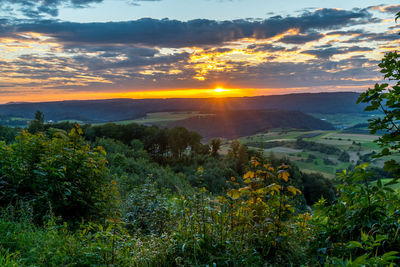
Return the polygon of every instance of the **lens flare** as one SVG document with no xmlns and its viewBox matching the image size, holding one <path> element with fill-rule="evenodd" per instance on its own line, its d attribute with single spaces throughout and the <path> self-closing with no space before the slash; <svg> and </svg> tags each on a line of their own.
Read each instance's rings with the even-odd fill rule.
<svg viewBox="0 0 400 267">
<path fill-rule="evenodd" d="M 221 93 L 231 91 L 226 89 L 219 87 L 213 90 L 215 91 L 213 92 L 217 93 Z"/>
</svg>

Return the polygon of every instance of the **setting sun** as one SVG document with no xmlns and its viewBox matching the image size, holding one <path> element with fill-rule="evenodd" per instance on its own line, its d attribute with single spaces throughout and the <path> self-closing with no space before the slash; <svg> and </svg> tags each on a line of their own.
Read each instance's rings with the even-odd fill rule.
<svg viewBox="0 0 400 267">
<path fill-rule="evenodd" d="M 214 90 L 215 93 L 229 92 L 230 90 L 219 87 L 215 89 Z"/>
</svg>

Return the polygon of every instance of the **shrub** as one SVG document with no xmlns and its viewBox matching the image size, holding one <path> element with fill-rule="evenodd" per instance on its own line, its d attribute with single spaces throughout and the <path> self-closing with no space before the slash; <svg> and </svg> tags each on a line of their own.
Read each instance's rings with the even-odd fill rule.
<svg viewBox="0 0 400 267">
<path fill-rule="evenodd" d="M 142 185 L 134 188 L 128 197 L 124 202 L 123 207 L 123 219 L 126 223 L 128 228 L 132 233 L 137 231 L 144 234 L 155 234 L 160 235 L 170 230 L 171 229 L 170 225 L 172 222 L 172 218 L 168 196 L 171 197 L 167 191 L 158 189 L 156 183 L 151 183 L 149 179 Z"/>
<path fill-rule="evenodd" d="M 322 198 L 314 208 L 313 222 L 317 230 L 316 234 L 315 251 L 318 252 L 318 257 L 323 261 L 330 257 L 355 258 L 364 255 L 367 257 L 374 255 L 379 257 L 390 251 L 397 250 L 400 246 L 400 236 L 397 234 L 400 230 L 400 222 L 399 218 L 400 208 L 400 199 L 398 192 L 394 192 L 390 185 L 393 183 L 383 184 L 380 180 L 375 184 L 370 184 L 369 179 L 371 173 L 366 170 L 367 165 L 363 164 L 350 171 L 344 171 L 338 176 L 342 183 L 338 185 L 339 197 L 332 206 L 326 206 L 326 201 Z M 375 242 L 373 251 L 367 249 L 368 242 Z"/>
<path fill-rule="evenodd" d="M 108 170 L 106 164 L 105 151 L 100 147 L 92 150 L 88 144 L 81 138 L 81 130 L 77 126 L 67 135 L 61 133 L 50 139 L 40 132 L 36 134 L 30 134 L 24 131 L 11 145 L 0 143 L 0 185 L 1 189 L 0 200 L 0 205 L 5 206 L 16 202 L 20 200 L 29 202 L 33 208 L 35 222 L 40 222 L 50 211 L 68 221 L 77 221 L 83 219 L 99 220 L 104 217 L 112 204 L 114 188 L 108 180 L 107 175 Z"/>
<path fill-rule="evenodd" d="M 232 186 L 237 189 L 229 189 L 226 197 L 219 196 L 216 200 L 204 189 L 192 196 L 188 196 L 179 200 L 179 216 L 177 221 L 178 225 L 175 236 L 176 242 L 175 252 L 181 258 L 184 265 L 194 265 L 253 266 L 258 266 L 269 263 L 282 264 L 305 262 L 304 246 L 300 246 L 298 242 L 303 242 L 308 239 L 307 229 L 309 214 L 296 215 L 296 210 L 294 206 L 295 200 L 300 191 L 290 184 L 288 166 L 282 165 L 278 168 L 262 164 L 253 158 L 249 171 L 244 175 L 243 180 L 232 178 Z"/>
</svg>

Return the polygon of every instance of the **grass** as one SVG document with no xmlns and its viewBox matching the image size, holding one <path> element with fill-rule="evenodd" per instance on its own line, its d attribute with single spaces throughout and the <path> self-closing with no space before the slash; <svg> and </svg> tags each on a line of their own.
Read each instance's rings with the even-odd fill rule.
<svg viewBox="0 0 400 267">
<path fill-rule="evenodd" d="M 10 117 L 9 120 L 12 121 L 26 121 L 31 119 L 20 117 Z"/>
<path fill-rule="evenodd" d="M 368 119 L 374 117 L 370 114 L 362 113 L 355 113 L 347 114 L 349 113 L 345 113 L 325 114 L 313 113 L 309 115 L 311 115 L 315 117 L 326 121 L 334 125 L 335 128 L 341 129 L 351 127 L 357 124 L 364 123 L 368 123 Z"/>
<path fill-rule="evenodd" d="M 85 124 L 85 122 L 80 120 L 75 120 L 72 119 L 68 120 L 62 120 L 57 122 L 61 123 L 66 122 L 73 123 L 77 123 L 81 125 Z"/>
<path fill-rule="evenodd" d="M 196 111 L 184 111 L 182 112 L 163 112 L 149 113 L 144 117 L 132 120 L 115 121 L 114 123 L 123 125 L 126 124 L 134 123 L 141 124 L 148 124 L 161 126 L 165 126 L 169 123 L 175 121 L 182 120 L 193 117 L 200 116 L 208 116 L 212 114 L 203 114 Z"/>
<path fill-rule="evenodd" d="M 311 131 L 289 130 L 276 129 L 268 132 L 238 139 L 245 144 L 251 142 L 261 142 L 284 141 L 295 142 L 298 137 L 307 136 L 311 138 L 304 138 L 304 140 L 330 145 L 337 147 L 344 151 L 348 152 L 350 156 L 350 162 L 342 162 L 338 160 L 338 155 L 327 155 L 316 151 L 302 150 L 298 150 L 291 148 L 281 146 L 265 149 L 264 152 L 267 155 L 272 153 L 277 157 L 287 157 L 299 166 L 302 171 L 309 172 L 319 172 L 330 178 L 334 177 L 338 169 L 347 169 L 351 164 L 355 165 L 362 155 L 375 151 L 379 151 L 379 146 L 374 142 L 378 137 L 373 135 L 363 134 L 354 134 L 344 133 L 339 130 L 331 131 Z M 371 166 L 383 167 L 383 160 L 375 160 L 371 162 Z M 335 163 L 334 165 L 326 165 L 324 162 L 325 157 Z M 316 158 L 311 162 L 306 162 L 310 154 Z"/>
<path fill-rule="evenodd" d="M 239 139 L 239 141 L 244 142 L 262 142 L 269 141 L 288 140 L 294 140 L 299 137 L 304 135 L 316 133 L 323 133 L 325 132 L 317 131 L 311 131 L 289 130 L 275 129 L 273 130 L 272 130 L 267 133 L 262 133 L 251 136 L 243 137 Z"/>
</svg>

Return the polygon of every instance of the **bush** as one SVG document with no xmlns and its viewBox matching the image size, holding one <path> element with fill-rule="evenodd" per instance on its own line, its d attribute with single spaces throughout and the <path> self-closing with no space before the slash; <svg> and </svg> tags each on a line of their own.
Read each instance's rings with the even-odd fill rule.
<svg viewBox="0 0 400 267">
<path fill-rule="evenodd" d="M 132 233 L 137 231 L 144 234 L 151 234 L 160 235 L 171 230 L 172 216 L 170 209 L 171 209 L 169 201 L 170 194 L 157 188 L 157 185 L 147 180 L 144 184 L 133 189 L 123 204 L 123 219 L 126 223 L 128 228 Z"/>
<path fill-rule="evenodd" d="M 307 205 L 312 205 L 320 200 L 322 196 L 328 203 L 332 203 L 336 198 L 335 193 L 335 189 L 333 183 L 322 175 L 318 173 L 312 173 L 308 174 L 303 174 L 302 178 L 303 192 Z"/>
<path fill-rule="evenodd" d="M 114 194 L 116 190 L 108 180 L 105 153 L 102 148 L 91 149 L 89 145 L 81 139 L 81 128 L 75 128 L 67 135 L 61 133 L 50 139 L 41 133 L 31 134 L 24 132 L 16 138 L 15 142 L 9 145 L 0 142 L 0 205 L 5 206 L 21 201 L 29 202 L 33 208 L 35 222 L 41 222 L 43 218 L 51 212 L 67 221 L 79 221 L 83 219 L 98 220 L 105 217 L 112 207 Z"/>
<path fill-rule="evenodd" d="M 331 206 L 326 206 L 326 201 L 322 198 L 315 207 L 313 221 L 316 228 L 316 241 L 314 244 L 315 251 L 322 262 L 333 257 L 348 258 L 355 258 L 364 255 L 364 257 L 375 256 L 380 257 L 391 251 L 397 250 L 400 246 L 400 236 L 397 234 L 400 230 L 400 222 L 399 218 L 400 210 L 400 198 L 397 192 L 394 192 L 389 183 L 384 185 L 379 179 L 375 186 L 369 183 L 369 178 L 371 174 L 366 170 L 367 165 L 363 164 L 350 171 L 343 171 L 339 176 L 342 184 L 338 185 L 339 197 Z M 372 249 L 367 248 L 371 242 L 376 242 Z"/>
<path fill-rule="evenodd" d="M 232 178 L 232 186 L 237 189 L 229 189 L 226 197 L 219 196 L 216 201 L 204 189 L 192 196 L 187 196 L 179 201 L 179 208 L 178 227 L 175 234 L 176 244 L 175 252 L 182 260 L 182 265 L 253 266 L 260 266 L 266 264 L 282 264 L 306 262 L 304 246 L 298 244 L 308 239 L 307 230 L 309 214 L 296 214 L 295 200 L 300 191 L 290 184 L 288 166 L 284 165 L 275 168 L 270 165 L 264 165 L 253 158 L 250 171 L 246 173 L 242 179 L 237 180 Z"/>
<path fill-rule="evenodd" d="M 16 220 L 8 216 L 1 216 L 0 221 L 0 266 L 124 266 L 174 266 L 174 258 L 170 256 L 169 248 L 173 246 L 173 240 L 168 236 L 157 237 L 152 235 L 146 237 L 142 236 L 137 237 L 129 234 L 125 229 L 123 224 L 117 220 L 109 220 L 103 225 L 92 223 L 84 224 L 76 231 L 70 231 L 66 224 L 57 225 L 52 217 L 46 222 L 44 227 L 39 227 L 33 224 L 28 220 Z"/>
</svg>

